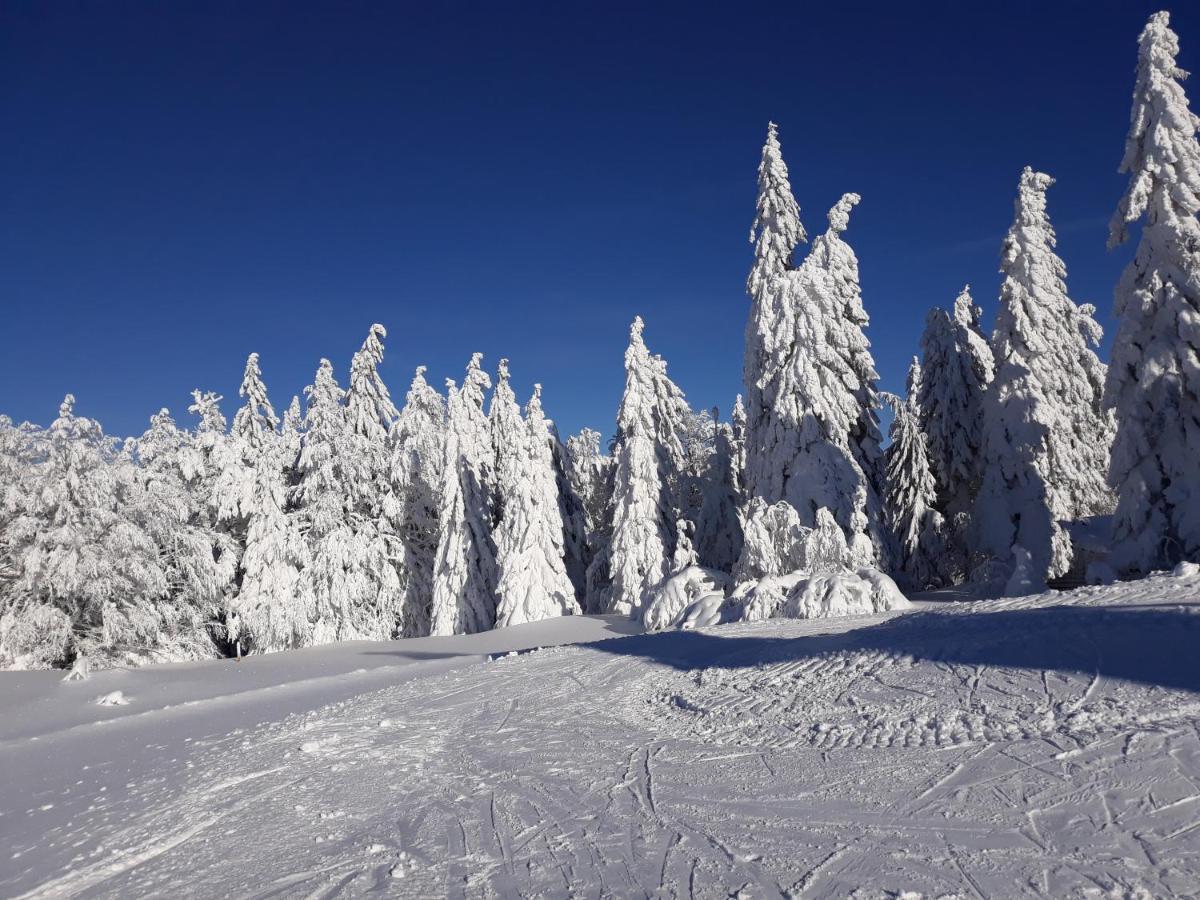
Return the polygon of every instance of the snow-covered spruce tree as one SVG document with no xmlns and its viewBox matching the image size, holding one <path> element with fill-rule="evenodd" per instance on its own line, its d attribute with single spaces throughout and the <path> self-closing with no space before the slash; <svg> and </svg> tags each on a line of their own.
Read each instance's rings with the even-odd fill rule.
<svg viewBox="0 0 1200 900">
<path fill-rule="evenodd" d="M 491 522 L 493 530 L 498 529 L 504 519 L 504 509 L 508 499 L 512 497 L 518 482 L 524 477 L 527 431 L 517 400 L 509 382 L 508 359 L 501 359 L 498 366 L 497 379 L 491 398 L 488 416 L 489 437 L 492 451 L 492 499 Z"/>
<path fill-rule="evenodd" d="M 438 515 L 445 452 L 446 406 L 444 398 L 424 380 L 425 366 L 419 366 L 392 431 L 391 480 L 399 505 L 394 526 L 404 546 L 403 596 L 399 633 L 402 637 L 423 636 L 430 634 L 430 611 L 433 589 L 434 569 L 439 536 Z"/>
<path fill-rule="evenodd" d="M 261 453 L 254 468 L 255 486 L 241 566 L 243 573 L 240 589 L 230 604 L 229 639 L 235 643 L 239 654 L 244 650 L 271 652 L 308 646 L 313 640 L 315 594 L 302 582 L 302 573 L 309 564 L 308 548 L 293 516 L 287 510 L 284 461 L 285 445 L 276 449 L 268 449 Z"/>
<path fill-rule="evenodd" d="M 699 564 L 707 568 L 731 572 L 742 551 L 743 533 L 739 510 L 739 494 L 735 466 L 736 452 L 731 425 L 717 421 L 718 413 L 715 407 L 712 414 L 715 437 L 714 448 L 701 484 L 703 498 L 698 520 L 696 540 Z"/>
<path fill-rule="evenodd" d="M 612 524 L 613 459 L 601 452 L 599 432 L 585 428 L 579 434 L 569 438 L 566 447 L 567 474 L 573 492 L 582 502 L 586 524 L 588 558 L 583 606 L 585 612 L 598 613 L 608 609 L 611 584 L 609 558 Z"/>
<path fill-rule="evenodd" d="M 593 558 L 588 539 L 587 515 L 582 500 L 574 491 L 567 471 L 568 467 L 567 449 L 560 436 L 555 423 L 548 419 L 551 452 L 563 529 L 564 558 L 567 574 L 574 588 L 576 602 L 581 608 L 587 593 L 587 572 Z"/>
<path fill-rule="evenodd" d="M 1071 540 L 1062 522 L 1111 512 L 1111 495 L 1104 480 L 1111 437 L 1110 419 L 1102 408 L 1104 367 L 1092 350 L 1101 336 L 1090 307 L 1076 307 L 1067 294 L 1064 263 L 1054 252 L 1056 238 L 1046 210 L 1046 191 L 1054 179 L 1026 167 L 1021 177 L 1013 222 L 1002 248 L 1001 272 L 1004 276 L 992 345 L 996 373 L 984 398 L 983 477 L 976 512 L 978 548 L 987 557 L 1011 568 L 1014 543 L 1030 552 L 1030 572 L 1040 583 L 1067 573 L 1072 559 Z"/>
<path fill-rule="evenodd" d="M 399 617 L 400 586 L 385 536 L 379 533 L 376 516 L 362 513 L 359 501 L 362 445 L 350 427 L 342 390 L 336 382 L 330 361 L 322 359 L 313 384 L 305 389 L 307 405 L 301 450 L 298 462 L 299 482 L 295 491 L 296 514 L 307 541 L 308 563 L 302 574 L 300 602 L 311 612 L 313 643 L 360 639 L 384 640 L 393 637 Z"/>
<path fill-rule="evenodd" d="M 638 316 L 631 325 L 630 342 L 625 355 L 626 381 L 617 421 L 618 431 L 614 454 L 616 466 L 612 498 L 613 522 L 609 558 L 612 587 L 609 611 L 634 615 L 640 609 L 645 591 L 668 574 L 675 548 L 678 505 L 675 491 L 684 460 L 679 437 L 682 395 L 666 376 L 665 361 L 649 353 L 643 339 L 643 320 Z"/>
<path fill-rule="evenodd" d="M 1115 411 L 1117 423 L 1109 479 L 1117 497 L 1111 560 L 1117 569 L 1138 574 L 1181 560 L 1200 560 L 1200 389 L 1200 228 L 1195 217 L 1200 209 L 1200 149 L 1195 138 L 1200 119 L 1191 112 L 1181 82 L 1187 74 L 1177 67 L 1178 37 L 1169 27 L 1168 12 L 1153 14 L 1139 38 L 1139 58 L 1130 128 L 1120 170 L 1131 178 L 1110 225 L 1110 247 L 1125 242 L 1129 225 L 1142 220 L 1141 235 L 1134 260 L 1125 270 L 1116 289 L 1117 330 L 1105 390 L 1105 404 Z"/>
<path fill-rule="evenodd" d="M 195 453 L 193 436 L 177 427 L 168 410 L 163 409 L 151 418 L 150 427 L 135 443 L 137 465 L 127 469 L 136 482 L 137 492 L 129 497 L 129 512 L 155 541 L 169 586 L 169 604 L 172 610 L 185 611 L 186 618 L 175 630 L 197 627 L 196 622 L 217 622 L 236 575 L 236 561 L 210 512 Z M 207 637 L 198 636 L 198 648 L 211 652 Z"/>
<path fill-rule="evenodd" d="M 515 482 L 507 481 L 513 473 L 497 470 L 496 493 L 506 496 L 503 516 L 496 536 L 498 573 L 496 627 L 502 627 L 554 617 L 579 613 L 573 585 L 567 575 L 564 562 L 563 529 L 548 426 L 541 405 L 541 385 L 535 385 L 533 394 L 526 408 L 526 420 L 515 419 L 524 434 L 513 433 L 511 448 L 519 455 Z"/>
<path fill-rule="evenodd" d="M 352 359 L 350 383 L 345 395 L 346 413 L 351 431 L 381 445 L 386 441 L 390 429 L 399 413 L 391 400 L 390 393 L 377 370 L 385 355 L 382 341 L 387 335 L 386 329 L 381 324 L 372 324 L 364 342 Z"/>
<path fill-rule="evenodd" d="M 792 349 L 792 320 L 787 304 L 785 274 L 793 269 L 793 254 L 797 245 L 806 240 L 779 143 L 775 123 L 770 123 L 758 171 L 758 192 L 755 218 L 749 235 L 756 253 L 746 286 L 752 302 L 745 335 L 744 378 L 747 391 L 746 451 L 746 481 L 749 495 L 765 497 L 770 503 L 782 498 L 780 457 L 791 454 L 790 428 L 795 424 L 781 421 L 778 410 L 787 361 Z"/>
<path fill-rule="evenodd" d="M 460 390 L 448 379 L 448 416 L 438 515 L 439 537 L 435 563 L 431 610 L 431 634 L 438 635 L 479 632 L 491 629 L 495 621 L 495 549 L 491 532 L 490 467 L 493 454 L 487 419 L 483 409 L 485 391 L 491 387 L 490 379 L 480 366 L 481 354 L 473 354 Z"/>
<path fill-rule="evenodd" d="M 7 538 L 18 570 L 8 592 L 0 628 L 1 651 L 11 665 L 42 667 L 82 656 L 97 664 L 126 664 L 149 660 L 203 655 L 212 652 L 196 607 L 171 609 L 166 602 L 171 588 L 155 541 L 133 514 L 137 488 L 128 463 L 95 421 L 74 414 L 74 396 L 67 395 L 45 437 L 42 457 L 28 473 L 27 507 L 9 523 Z"/>
<path fill-rule="evenodd" d="M 682 466 L 677 489 L 677 503 L 681 516 L 693 522 L 699 517 L 705 494 L 704 484 L 715 448 L 716 422 L 716 410 L 695 412 L 683 405 L 679 436 L 683 454 Z"/>
<path fill-rule="evenodd" d="M 862 200 L 858 194 L 848 193 L 829 211 L 829 229 L 814 241 L 805 266 L 818 266 L 828 274 L 833 291 L 826 304 L 830 311 L 828 343 L 831 350 L 839 355 L 851 377 L 843 383 L 848 405 L 853 413 L 846 442 L 863 476 L 854 493 L 865 491 L 865 504 L 856 501 L 855 509 L 848 517 L 835 515 L 847 533 L 852 549 L 863 534 L 871 541 L 871 548 L 863 548 L 857 555 L 864 562 L 875 562 L 886 569 L 891 553 L 890 536 L 884 522 L 882 499 L 885 466 L 877 412 L 880 405 L 877 386 L 878 378 L 865 330 L 870 321 L 862 302 L 857 256 L 841 236 L 849 225 L 850 211 Z M 797 354 L 808 348 L 797 347 Z"/>
<path fill-rule="evenodd" d="M 243 442 L 251 455 L 263 448 L 275 435 L 279 423 L 269 399 L 259 365 L 259 354 L 251 353 L 248 358 L 238 396 L 245 398 L 245 402 L 235 415 L 232 425 L 232 433 Z M 252 455 L 248 462 L 253 465 Z"/>
<path fill-rule="evenodd" d="M 845 532 L 859 564 L 886 564 L 887 535 L 882 533 L 881 506 L 876 490 L 877 477 L 863 469 L 863 461 L 876 466 L 865 449 L 876 441 L 865 423 L 874 422 L 874 410 L 865 408 L 874 392 L 874 384 L 863 384 L 871 371 L 864 367 L 869 358 L 861 331 L 862 319 L 849 300 L 855 293 L 847 284 L 850 253 L 840 238 L 857 195 L 845 195 L 830 212 L 830 230 L 815 241 L 813 251 L 799 268 L 784 275 L 779 298 L 783 314 L 777 339 L 782 364 L 775 392 L 768 405 L 773 423 L 769 435 L 755 437 L 752 401 L 747 464 L 751 491 L 770 505 L 783 500 L 794 506 L 804 526 L 813 527 L 817 510 L 827 507 Z"/>
<path fill-rule="evenodd" d="M 894 413 L 889 435 L 891 440 L 887 452 L 885 505 L 899 555 L 894 566 L 915 589 L 941 587 L 949 581 L 946 571 L 943 533 L 944 520 L 934 507 L 936 500 L 936 482 L 930 468 L 925 435 L 920 428 L 916 398 L 920 391 L 921 371 L 919 361 L 914 357 L 908 373 L 907 397 L 903 399 L 890 394 L 882 395 Z"/>
<path fill-rule="evenodd" d="M 937 510 L 945 517 L 947 554 L 955 570 L 955 581 L 967 577 L 970 520 L 982 475 L 984 396 L 995 370 L 991 348 L 980 329 L 980 310 L 973 301 L 966 285 L 955 300 L 952 315 L 937 307 L 929 312 L 921 340 L 922 374 L 917 400 L 921 429 L 927 438 L 930 467 L 937 483 Z"/>
<path fill-rule="evenodd" d="M 294 488 L 298 480 L 297 463 L 302 440 L 303 418 L 302 406 L 298 394 L 293 396 L 281 419 L 280 430 L 280 461 L 284 474 L 284 482 L 289 491 Z"/>
<path fill-rule="evenodd" d="M 736 396 L 731 416 L 732 463 L 738 495 L 739 509 L 744 509 L 746 502 L 747 495 L 746 472 L 747 442 L 747 416 L 741 393 Z"/>
</svg>

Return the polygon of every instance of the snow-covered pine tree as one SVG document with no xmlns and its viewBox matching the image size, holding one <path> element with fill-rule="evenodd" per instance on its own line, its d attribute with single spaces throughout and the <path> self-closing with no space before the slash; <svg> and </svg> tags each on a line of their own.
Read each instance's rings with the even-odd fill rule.
<svg viewBox="0 0 1200 900">
<path fill-rule="evenodd" d="M 783 312 L 776 341 L 782 364 L 776 390 L 769 403 L 773 430 L 766 436 L 755 437 L 753 401 L 751 405 L 748 456 L 751 491 L 770 505 L 782 500 L 794 506 L 804 526 L 814 527 L 817 510 L 827 507 L 847 534 L 856 559 L 860 564 L 886 563 L 886 536 L 880 533 L 880 503 L 874 487 L 875 479 L 864 470 L 859 460 L 871 438 L 863 436 L 864 421 L 872 421 L 873 411 L 864 411 L 863 356 L 861 322 L 851 314 L 846 283 L 849 250 L 839 238 L 857 195 L 845 195 L 829 213 L 830 230 L 815 241 L 813 251 L 801 266 L 784 277 L 779 297 Z"/>
<path fill-rule="evenodd" d="M 925 435 L 920 428 L 916 399 L 920 392 L 921 370 L 919 362 L 914 356 L 908 374 L 906 399 L 889 394 L 882 395 L 893 411 L 887 459 L 885 505 L 898 550 L 895 567 L 914 588 L 921 589 L 941 586 L 947 583 L 943 534 L 944 520 L 934 507 L 936 500 L 936 481 L 930 469 Z"/>
<path fill-rule="evenodd" d="M 296 467 L 302 438 L 303 414 L 299 395 L 293 395 L 289 405 L 285 411 L 281 420 L 280 432 L 282 449 L 280 459 L 284 469 L 286 483 L 289 489 L 295 486 L 297 478 Z"/>
<path fill-rule="evenodd" d="M 878 376 L 865 332 L 870 320 L 863 305 L 857 256 L 842 236 L 849 224 L 850 211 L 862 200 L 857 193 L 846 193 L 829 212 L 829 229 L 814 241 L 804 266 L 819 266 L 828 274 L 833 293 L 825 301 L 830 311 L 828 347 L 845 360 L 843 364 L 851 376 L 844 384 L 848 406 L 853 410 L 847 442 L 863 478 L 855 488 L 855 496 L 865 490 L 865 504 L 856 499 L 855 509 L 848 518 L 834 514 L 847 534 L 852 550 L 863 534 L 870 540 L 871 547 L 862 546 L 857 555 L 864 562 L 873 562 L 886 569 L 891 553 L 890 535 L 884 520 L 882 498 L 885 468 L 878 417 Z"/>
<path fill-rule="evenodd" d="M 253 467 L 254 455 L 274 437 L 279 422 L 268 398 L 259 363 L 259 354 L 251 353 L 248 358 L 238 396 L 245 398 L 245 402 L 235 415 L 231 432 L 243 442 L 251 455 L 247 462 Z"/>
<path fill-rule="evenodd" d="M 737 483 L 735 443 L 732 426 L 718 421 L 718 411 L 715 407 L 711 413 L 715 436 L 713 451 L 701 484 L 703 498 L 697 527 L 696 548 L 700 565 L 725 572 L 731 572 L 742 551 L 743 533 L 739 510 L 740 497 Z"/>
<path fill-rule="evenodd" d="M 611 539 L 612 517 L 613 458 L 602 454 L 599 433 L 585 427 L 579 434 L 569 438 L 566 447 L 566 470 L 572 491 L 581 501 L 585 515 L 588 557 L 583 607 L 587 613 L 597 613 L 608 609 L 611 580 L 609 568 L 609 546 Z"/>
<path fill-rule="evenodd" d="M 443 472 L 438 516 L 439 536 L 434 573 L 431 612 L 431 633 L 436 636 L 489 630 L 495 623 L 495 549 L 491 532 L 490 463 L 493 454 L 487 419 L 483 409 L 485 391 L 491 387 L 490 379 L 480 366 L 482 355 L 473 354 L 460 390 L 447 379 L 448 413 Z"/>
<path fill-rule="evenodd" d="M 270 652 L 303 647 L 313 643 L 315 592 L 305 587 L 302 574 L 309 562 L 308 546 L 287 508 L 284 461 L 285 445 L 276 450 L 266 450 L 260 454 L 255 469 L 255 488 L 241 563 L 243 575 L 239 591 L 232 601 L 229 639 L 236 643 L 239 654 L 247 650 Z"/>
<path fill-rule="evenodd" d="M 586 597 L 587 587 L 587 570 L 593 558 L 588 541 L 587 518 L 582 499 L 575 493 L 568 472 L 568 451 L 553 420 L 546 419 L 557 493 L 563 530 L 564 561 L 567 574 L 573 586 L 576 603 L 581 607 Z"/>
<path fill-rule="evenodd" d="M 514 473 L 497 470 L 496 492 L 506 496 L 504 511 L 496 537 L 498 570 L 496 628 L 554 617 L 579 613 L 573 586 L 567 575 L 564 562 L 563 529 L 548 426 L 541 405 L 541 385 L 535 385 L 533 394 L 526 408 L 526 420 L 515 419 L 523 434 L 513 433 L 511 447 L 518 455 Z M 514 482 L 507 481 L 513 473 L 517 476 Z"/>
<path fill-rule="evenodd" d="M 984 398 L 983 478 L 975 514 L 979 551 L 1011 568 L 1014 543 L 1030 553 L 1029 572 L 1038 584 L 1065 574 L 1071 566 L 1072 545 L 1062 522 L 1111 512 L 1111 496 L 1105 481 L 1111 435 L 1110 419 L 1101 407 L 1104 367 L 1091 348 L 1099 342 L 1100 328 L 1091 316 L 1092 308 L 1076 306 L 1067 295 L 1065 265 L 1054 251 L 1056 238 L 1046 210 L 1046 191 L 1054 182 L 1051 177 L 1026 167 L 1021 177 L 1013 222 L 1002 248 L 1001 272 L 1004 276 L 992 345 L 996 373 Z"/>
<path fill-rule="evenodd" d="M 439 532 L 438 515 L 445 453 L 446 405 L 444 398 L 425 381 L 426 366 L 418 366 L 392 433 L 391 479 L 394 493 L 399 500 L 395 528 L 404 546 L 403 600 L 399 633 L 402 637 L 423 636 L 430 634 L 430 611 Z"/>
<path fill-rule="evenodd" d="M 752 302 L 745 335 L 744 378 L 747 391 L 746 451 L 746 480 L 749 495 L 766 497 L 770 503 L 782 496 L 779 485 L 781 455 L 790 455 L 789 424 L 780 422 L 777 410 L 791 348 L 792 324 L 785 296 L 785 274 L 793 269 L 793 254 L 797 245 L 806 240 L 774 123 L 770 123 L 758 171 L 758 194 L 750 238 L 755 248 L 755 257 L 746 286 Z"/>
<path fill-rule="evenodd" d="M 517 484 L 524 476 L 527 430 L 509 380 L 508 359 L 501 359 L 498 366 L 497 379 L 491 398 L 488 416 L 489 437 L 492 451 L 492 498 L 491 523 L 494 530 L 499 528 L 504 520 L 504 507 L 515 491 Z"/>
<path fill-rule="evenodd" d="M 747 416 L 741 393 L 736 396 L 731 416 L 732 462 L 738 494 L 739 509 L 745 509 L 747 495 L 746 472 L 747 442 Z"/>
<path fill-rule="evenodd" d="M 196 457 L 193 435 L 179 429 L 166 408 L 152 417 L 149 429 L 135 442 L 136 465 L 125 470 L 135 480 L 137 489 L 128 497 L 128 512 L 155 540 L 169 586 L 169 606 L 186 617 L 173 627 L 178 633 L 188 629 L 205 630 L 204 622 L 217 622 L 236 575 L 236 559 L 211 514 Z M 196 637 L 205 652 L 212 652 L 206 635 Z"/>
<path fill-rule="evenodd" d="M 170 584 L 155 541 L 135 514 L 138 489 L 129 464 L 95 421 L 74 414 L 74 397 L 68 393 L 42 444 L 42 457 L 28 472 L 27 507 L 9 523 L 6 539 L 17 562 L 17 576 L 9 588 L 0 631 L 4 655 L 13 665 L 43 667 L 83 656 L 95 664 L 126 664 L 155 659 L 195 657 L 213 652 L 196 607 L 169 608 Z"/>
<path fill-rule="evenodd" d="M 1142 220 L 1141 236 L 1134 260 L 1124 271 L 1116 291 L 1117 328 L 1105 391 L 1105 404 L 1115 411 L 1117 424 L 1109 479 L 1117 498 L 1111 559 L 1115 567 L 1129 573 L 1146 572 L 1182 559 L 1200 560 L 1200 469 L 1195 462 L 1200 451 L 1200 228 L 1196 216 L 1200 208 L 1200 149 L 1195 138 L 1200 119 L 1191 112 L 1181 81 L 1187 74 L 1177 67 L 1178 37 L 1170 28 L 1168 12 L 1153 14 L 1139 38 L 1139 57 L 1130 127 L 1120 171 L 1131 178 L 1110 225 L 1110 247 L 1125 242 L 1129 225 Z"/>
<path fill-rule="evenodd" d="M 350 427 L 344 404 L 344 393 L 336 381 L 329 360 L 322 359 L 313 384 L 304 390 L 308 399 L 298 470 L 300 478 L 295 491 L 296 515 L 306 536 L 309 560 L 303 572 L 300 602 L 312 613 L 312 642 L 319 644 L 333 641 L 362 639 L 383 640 L 393 637 L 399 617 L 400 583 L 389 555 L 389 544 L 379 532 L 375 515 L 362 512 L 358 492 L 361 488 L 362 444 Z"/>
<path fill-rule="evenodd" d="M 364 342 L 352 359 L 350 383 L 345 396 L 346 413 L 350 430 L 380 445 L 384 444 L 394 421 L 399 414 L 391 399 L 389 390 L 379 374 L 378 367 L 383 362 L 384 352 L 382 341 L 387 335 L 386 329 L 381 324 L 372 324 Z"/>
<path fill-rule="evenodd" d="M 955 301 L 952 315 L 937 307 L 929 312 L 921 340 L 922 376 L 917 401 L 920 426 L 927 439 L 930 467 L 937 483 L 937 509 L 945 519 L 947 555 L 955 570 L 956 582 L 967 575 L 971 516 L 982 476 L 984 396 L 995 369 L 990 345 L 980 330 L 981 311 L 972 301 L 969 286 L 965 286 Z"/>
<path fill-rule="evenodd" d="M 618 417 L 618 432 L 614 454 L 616 467 L 612 499 L 613 521 L 609 563 L 612 580 L 610 611 L 631 615 L 639 611 L 645 591 L 668 574 L 675 549 L 678 500 L 676 492 L 683 466 L 683 452 L 679 437 L 686 408 L 681 391 L 667 378 L 665 361 L 649 352 L 643 340 L 644 321 L 638 316 L 631 325 L 630 342 L 625 355 L 626 382 Z"/>
</svg>

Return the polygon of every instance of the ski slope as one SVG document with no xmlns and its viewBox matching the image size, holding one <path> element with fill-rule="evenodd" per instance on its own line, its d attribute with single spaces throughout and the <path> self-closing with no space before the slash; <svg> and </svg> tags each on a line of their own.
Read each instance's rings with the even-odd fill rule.
<svg viewBox="0 0 1200 900">
<path fill-rule="evenodd" d="M 12 897 L 696 896 L 701 897 L 1162 897 L 1200 894 L 1200 576 L 1161 576 L 1129 584 L 1014 599 L 955 603 L 952 594 L 930 595 L 902 614 L 835 620 L 779 621 L 637 636 L 620 620 L 576 617 L 468 637 L 336 646 L 258 658 L 97 674 L 87 682 L 62 684 L 53 673 L 4 673 L 0 743 L 0 895 Z M 94 701 L 119 689 L 127 704 L 101 707 Z"/>
</svg>

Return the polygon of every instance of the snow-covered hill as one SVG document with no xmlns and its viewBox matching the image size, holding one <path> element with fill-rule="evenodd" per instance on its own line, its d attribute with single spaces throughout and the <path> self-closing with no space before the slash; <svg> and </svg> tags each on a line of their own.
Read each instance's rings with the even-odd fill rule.
<svg viewBox="0 0 1200 900">
<path fill-rule="evenodd" d="M 1140 582 L 1011 600 L 953 602 L 953 595 L 932 595 L 904 614 L 832 620 L 779 620 L 694 631 L 622 636 L 619 621 L 577 617 L 466 637 L 334 646 L 257 658 L 99 673 L 88 681 L 63 684 L 51 673 L 3 673 L 0 895 L 11 896 L 415 896 L 775 896 L 1140 897 L 1200 894 L 1200 577 L 1157 576 Z M 100 707 L 94 701 L 117 690 L 128 704 Z M 497 655 L 567 641 L 590 643 Z"/>
</svg>

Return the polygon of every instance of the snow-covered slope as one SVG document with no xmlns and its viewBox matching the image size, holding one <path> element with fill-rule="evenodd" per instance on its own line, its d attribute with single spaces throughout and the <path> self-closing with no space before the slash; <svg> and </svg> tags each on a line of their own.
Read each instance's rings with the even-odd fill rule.
<svg viewBox="0 0 1200 900">
<path fill-rule="evenodd" d="M 1081 897 L 1187 896 L 1200 890 L 1200 577 L 1162 576 L 1135 583 L 1026 598 L 960 604 L 934 594 L 907 613 L 832 620 L 780 620 L 612 639 L 488 659 L 485 653 L 552 643 L 529 629 L 554 627 L 558 640 L 594 640 L 616 624 L 582 616 L 462 638 L 324 648 L 244 661 L 105 673 L 85 683 L 61 684 L 39 673 L 3 675 L 0 895 L 9 896 L 359 896 L 373 892 L 417 896 L 842 896 Z M 93 699 L 122 689 L 130 705 L 100 708 Z M 364 673 L 378 652 L 401 654 Z M 254 686 L 234 695 L 239 677 Z"/>
</svg>

